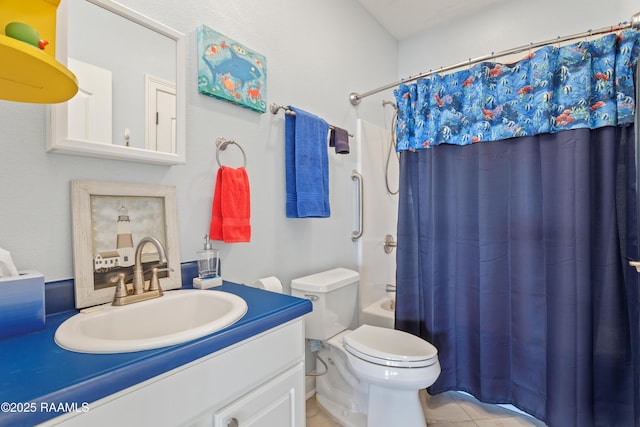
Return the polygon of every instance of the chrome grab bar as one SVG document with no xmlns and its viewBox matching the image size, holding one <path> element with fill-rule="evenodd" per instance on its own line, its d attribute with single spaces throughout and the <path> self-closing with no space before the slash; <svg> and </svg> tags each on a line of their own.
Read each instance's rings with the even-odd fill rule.
<svg viewBox="0 0 640 427">
<path fill-rule="evenodd" d="M 351 177 L 353 181 L 357 181 L 358 185 L 358 230 L 352 231 L 352 241 L 356 241 L 362 237 L 363 233 L 363 208 L 364 210 L 363 201 L 363 179 L 361 174 L 354 169 L 352 172 Z"/>
</svg>

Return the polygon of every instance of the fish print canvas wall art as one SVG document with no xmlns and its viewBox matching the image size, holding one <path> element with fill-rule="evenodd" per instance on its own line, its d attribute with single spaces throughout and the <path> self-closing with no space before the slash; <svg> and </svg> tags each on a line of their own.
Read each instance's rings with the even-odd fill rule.
<svg viewBox="0 0 640 427">
<path fill-rule="evenodd" d="M 198 45 L 198 87 L 199 93 L 221 99 L 261 113 L 266 112 L 266 58 L 262 55 L 202 24 L 198 29 L 197 35 Z"/>
</svg>

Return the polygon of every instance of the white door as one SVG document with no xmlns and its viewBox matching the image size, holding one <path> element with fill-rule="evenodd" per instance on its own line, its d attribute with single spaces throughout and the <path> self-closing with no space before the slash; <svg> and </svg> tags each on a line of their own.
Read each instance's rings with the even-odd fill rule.
<svg viewBox="0 0 640 427">
<path fill-rule="evenodd" d="M 68 103 L 68 133 L 69 139 L 85 141 L 92 141 L 107 144 L 112 144 L 112 75 L 111 71 L 68 57 L 68 67 L 77 76 L 79 87 L 78 92 Z"/>
<path fill-rule="evenodd" d="M 146 115 L 147 119 L 145 148 L 154 151 L 172 153 L 176 153 L 176 97 L 175 84 L 147 75 L 146 80 Z"/>
</svg>

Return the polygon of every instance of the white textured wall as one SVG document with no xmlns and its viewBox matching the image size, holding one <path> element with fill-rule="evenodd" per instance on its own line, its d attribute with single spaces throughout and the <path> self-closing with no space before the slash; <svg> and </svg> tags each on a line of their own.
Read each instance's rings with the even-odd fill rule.
<svg viewBox="0 0 640 427">
<path fill-rule="evenodd" d="M 494 8 L 488 9 L 473 17 L 446 24 L 403 41 L 399 45 L 399 79 L 458 63 L 466 60 L 525 45 L 605 27 L 628 21 L 634 13 L 640 12 L 640 3 L 636 0 L 611 0 L 606 2 L 594 0 L 509 0 Z"/>
<path fill-rule="evenodd" d="M 627 20 L 640 9 L 636 0 L 616 0 L 605 3 L 592 0 L 542 1 L 514 0 L 496 10 L 477 15 L 474 19 L 452 23 L 397 44 L 354 0 L 292 0 L 213 2 L 205 0 L 164 0 L 150 3 L 146 0 L 120 0 L 125 4 L 188 35 L 187 165 L 168 167 L 45 153 L 45 106 L 0 101 L 0 247 L 10 250 L 18 269 L 36 269 L 44 273 L 47 281 L 73 278 L 72 235 L 69 184 L 71 178 L 166 184 L 177 186 L 181 260 L 192 261 L 208 228 L 215 170 L 215 137 L 223 136 L 239 141 L 247 153 L 252 192 L 252 243 L 217 245 L 222 251 L 225 279 L 247 283 L 264 276 L 278 275 L 287 286 L 290 278 L 338 265 L 357 269 L 356 249 L 350 238 L 354 223 L 353 184 L 349 176 L 357 156 L 330 156 L 332 218 L 328 219 L 286 219 L 284 213 L 284 118 L 266 113 L 261 115 L 196 93 L 196 28 L 203 23 L 267 56 L 268 65 L 268 102 L 295 105 L 326 118 L 331 123 L 355 132 L 357 117 L 385 126 L 381 100 L 390 98 L 390 91 L 367 98 L 355 109 L 346 99 L 351 91 L 363 92 L 402 77 L 496 51 Z"/>
<path fill-rule="evenodd" d="M 356 109 L 347 101 L 350 91 L 363 91 L 395 79 L 397 75 L 397 43 L 353 0 L 291 0 L 214 2 L 206 0 L 166 0 L 151 2 L 147 0 L 119 0 L 124 4 L 182 32 L 188 36 L 187 165 L 170 167 L 45 153 L 45 106 L 0 101 L 0 247 L 10 250 L 18 269 L 35 269 L 44 273 L 47 282 L 73 277 L 70 179 L 86 179 L 165 184 L 177 186 L 181 261 L 193 261 L 209 223 L 215 171 L 215 138 L 222 136 L 238 141 L 247 153 L 251 193 L 253 234 L 251 243 L 213 245 L 221 249 L 224 279 L 249 284 L 259 277 L 277 275 L 287 286 L 291 278 L 339 265 L 357 270 L 356 249 L 350 238 L 354 224 L 352 199 L 354 194 L 350 173 L 356 162 L 356 153 L 350 156 L 330 156 L 331 203 L 332 215 L 330 219 L 285 219 L 284 141 L 284 116 L 256 113 L 197 93 L 196 28 L 205 24 L 267 56 L 268 102 L 294 105 L 321 116 L 331 123 L 355 133 L 358 116 L 383 125 L 384 115 L 379 98 L 371 97 Z"/>
</svg>

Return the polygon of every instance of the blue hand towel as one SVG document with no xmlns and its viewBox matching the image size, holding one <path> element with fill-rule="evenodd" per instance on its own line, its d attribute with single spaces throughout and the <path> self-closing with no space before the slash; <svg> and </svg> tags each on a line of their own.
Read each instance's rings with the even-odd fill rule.
<svg viewBox="0 0 640 427">
<path fill-rule="evenodd" d="M 320 118 L 297 108 L 289 107 L 296 115 L 285 115 L 285 144 L 286 188 L 287 197 L 286 206 L 286 216 L 290 218 L 319 217 L 330 217 L 327 139 L 329 127 L 327 122 Z"/>
</svg>

